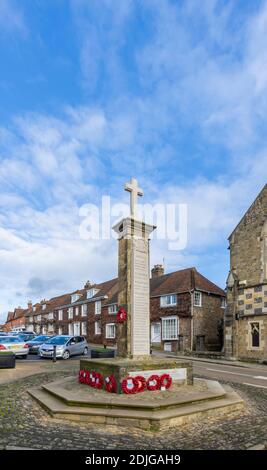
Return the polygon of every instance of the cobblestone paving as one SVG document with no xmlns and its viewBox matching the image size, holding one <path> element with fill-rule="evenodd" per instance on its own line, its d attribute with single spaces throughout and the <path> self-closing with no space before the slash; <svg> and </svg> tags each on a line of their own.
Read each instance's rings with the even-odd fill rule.
<svg viewBox="0 0 267 470">
<path fill-rule="evenodd" d="M 155 434 L 139 430 L 122 429 L 112 426 L 106 427 L 99 425 L 73 423 L 52 419 L 28 394 L 26 389 L 59 379 L 74 374 L 74 370 L 38 374 L 6 385 L 0 385 L 0 449 L 9 446 L 13 446 L 37 449 L 83 449 L 87 450 L 110 449 L 245 449 L 267 441 L 267 390 L 254 388 L 239 384 L 230 384 L 247 402 L 247 412 L 236 415 L 230 415 L 221 422 L 214 418 L 188 425 L 182 428 L 177 428 Z"/>
</svg>

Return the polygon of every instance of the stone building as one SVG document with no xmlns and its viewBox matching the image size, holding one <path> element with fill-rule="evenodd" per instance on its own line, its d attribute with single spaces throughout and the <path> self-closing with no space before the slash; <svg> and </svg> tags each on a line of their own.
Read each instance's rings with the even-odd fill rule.
<svg viewBox="0 0 267 470">
<path fill-rule="evenodd" d="M 227 281 L 227 308 L 225 312 L 225 356 L 234 357 L 245 360 L 267 360 L 267 184 L 265 186 L 232 233 L 229 238 L 230 260 L 230 270 Z"/>
<path fill-rule="evenodd" d="M 222 321 L 226 295 L 224 291 L 203 276 L 194 268 L 186 269 L 167 274 L 161 265 L 156 265 L 152 270 L 152 276 L 150 282 L 151 341 L 152 345 L 163 349 L 175 351 L 179 350 L 206 349 L 218 350 L 222 347 L 218 330 Z M 37 333 L 85 335 L 90 344 L 105 344 L 109 346 L 115 346 L 117 337 L 116 326 L 116 316 L 118 308 L 118 279 L 116 278 L 99 284 L 87 282 L 82 289 L 48 300 L 43 300 L 33 306 L 32 310 L 26 313 L 26 328 Z"/>
</svg>

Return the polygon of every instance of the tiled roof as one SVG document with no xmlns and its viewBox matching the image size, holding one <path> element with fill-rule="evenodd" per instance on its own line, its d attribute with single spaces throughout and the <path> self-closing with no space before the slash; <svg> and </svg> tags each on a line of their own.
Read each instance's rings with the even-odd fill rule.
<svg viewBox="0 0 267 470">
<path fill-rule="evenodd" d="M 222 296 L 226 295 L 224 291 L 219 287 L 210 281 L 202 275 L 194 267 L 185 269 L 166 274 L 162 276 L 157 277 L 150 280 L 150 290 L 151 296 L 158 296 L 166 294 L 186 292 L 194 290 L 194 289 L 204 291 L 218 295 Z"/>
</svg>

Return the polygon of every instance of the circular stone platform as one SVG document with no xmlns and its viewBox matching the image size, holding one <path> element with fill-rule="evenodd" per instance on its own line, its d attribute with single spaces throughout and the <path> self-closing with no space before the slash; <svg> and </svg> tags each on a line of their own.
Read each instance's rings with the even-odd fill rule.
<svg viewBox="0 0 267 470">
<path fill-rule="evenodd" d="M 71 420 L 112 425 L 137 427 L 148 430 L 158 430 L 185 424 L 195 419 L 216 414 L 219 418 L 228 413 L 238 411 L 243 408 L 243 401 L 230 387 L 221 385 L 215 381 L 200 379 L 194 379 L 194 385 L 173 385 L 170 390 L 162 391 L 144 392 L 134 395 L 111 394 L 101 390 L 97 390 L 84 384 L 79 384 L 76 378 L 70 377 L 29 391 L 30 395 L 34 398 L 54 417 Z"/>
</svg>

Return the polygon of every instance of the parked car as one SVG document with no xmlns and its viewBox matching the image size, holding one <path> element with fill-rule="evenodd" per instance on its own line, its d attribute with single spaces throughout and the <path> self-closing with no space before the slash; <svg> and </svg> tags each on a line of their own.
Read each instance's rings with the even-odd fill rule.
<svg viewBox="0 0 267 470">
<path fill-rule="evenodd" d="M 86 339 L 82 336 L 60 335 L 53 337 L 40 346 L 39 353 L 40 357 L 48 357 L 52 358 L 53 354 L 54 346 L 56 346 L 56 357 L 59 358 L 67 359 L 71 356 L 85 354 L 83 355 L 87 355 L 88 351 L 88 345 Z"/>
<path fill-rule="evenodd" d="M 22 340 L 23 341 L 27 342 L 35 338 L 36 336 L 32 334 L 26 333 L 18 333 L 18 334 L 14 336 Z"/>
<path fill-rule="evenodd" d="M 26 341 L 29 347 L 29 353 L 32 354 L 38 354 L 40 346 L 52 338 L 51 336 L 47 335 L 40 335 Z"/>
<path fill-rule="evenodd" d="M 26 359 L 29 352 L 29 346 L 22 340 L 16 337 L 12 336 L 4 336 L 0 338 L 0 351 L 9 352 L 13 352 L 17 358 L 18 355 L 19 356 Z"/>
<path fill-rule="evenodd" d="M 7 333 L 3 332 L 0 332 L 0 336 L 7 336 Z"/>
</svg>

